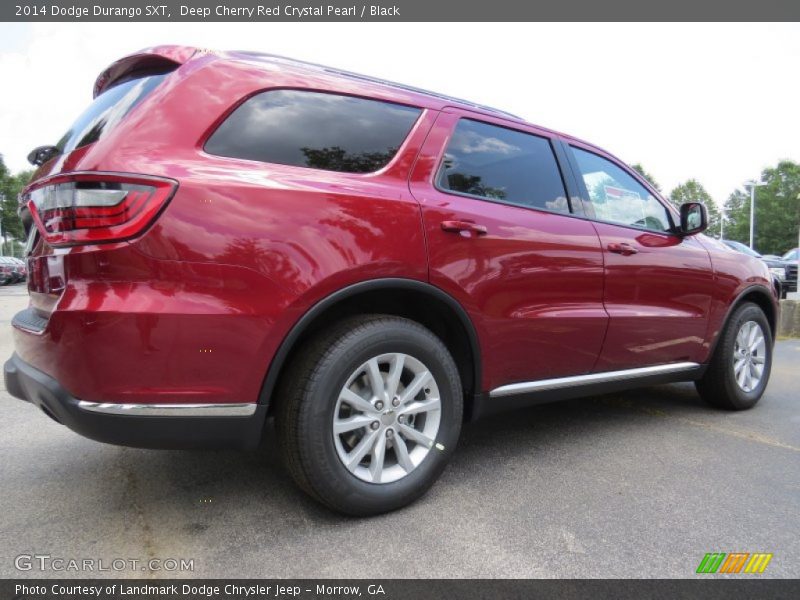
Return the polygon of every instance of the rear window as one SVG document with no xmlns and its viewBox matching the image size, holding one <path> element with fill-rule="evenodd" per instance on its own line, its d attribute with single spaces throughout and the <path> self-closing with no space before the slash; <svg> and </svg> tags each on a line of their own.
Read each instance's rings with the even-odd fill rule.
<svg viewBox="0 0 800 600">
<path fill-rule="evenodd" d="M 160 84 L 168 73 L 158 73 L 130 78 L 119 83 L 108 89 L 94 99 L 87 109 L 82 113 L 56 145 L 61 153 L 67 153 L 73 150 L 97 141 L 110 132 L 128 113 Z"/>
<path fill-rule="evenodd" d="M 205 151 L 214 155 L 349 173 L 364 173 L 376 171 L 386 165 L 395 155 L 421 113 L 421 109 L 385 102 L 334 94 L 292 90 L 273 90 L 253 96 L 236 109 L 219 127 L 205 144 Z"/>
</svg>

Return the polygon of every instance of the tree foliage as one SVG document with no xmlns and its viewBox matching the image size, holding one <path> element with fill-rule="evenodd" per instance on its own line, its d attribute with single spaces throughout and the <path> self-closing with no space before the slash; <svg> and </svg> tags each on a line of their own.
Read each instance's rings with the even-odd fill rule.
<svg viewBox="0 0 800 600">
<path fill-rule="evenodd" d="M 18 203 L 18 194 L 30 180 L 33 171 L 25 171 L 12 175 L 5 164 L 2 155 L 0 155 L 0 225 L 2 229 L 2 237 L 6 239 L 10 237 L 20 240 L 24 239 L 24 230 L 20 219 L 17 213 Z"/>
<path fill-rule="evenodd" d="M 661 192 L 662 190 L 660 186 L 656 180 L 653 175 L 646 171 L 640 163 L 632 164 L 632 168 L 651 184 L 657 191 Z"/>
<path fill-rule="evenodd" d="M 720 233 L 721 219 L 721 215 L 719 210 L 710 195 L 700 183 L 694 179 L 691 179 L 679 185 L 672 190 L 669 195 L 669 200 L 676 206 L 689 202 L 699 202 L 705 205 L 708 215 L 709 224 L 706 234 L 713 237 L 719 237 Z"/>
<path fill-rule="evenodd" d="M 800 164 L 785 159 L 773 167 L 763 169 L 760 180 L 766 184 L 755 188 L 754 248 L 764 254 L 781 254 L 798 245 L 798 227 L 800 227 Z M 749 240 L 750 214 L 750 195 L 749 190 L 736 189 L 729 197 L 725 203 L 726 220 L 725 237 L 747 244 Z"/>
</svg>

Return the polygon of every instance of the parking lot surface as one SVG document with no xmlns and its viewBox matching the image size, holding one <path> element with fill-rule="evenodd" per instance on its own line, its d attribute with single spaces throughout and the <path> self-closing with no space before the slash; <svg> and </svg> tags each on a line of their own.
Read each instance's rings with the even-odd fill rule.
<svg viewBox="0 0 800 600">
<path fill-rule="evenodd" d="M 753 410 L 733 414 L 707 408 L 689 384 L 670 385 L 531 408 L 466 425 L 454 461 L 430 493 L 411 507 L 378 518 L 352 519 L 333 514 L 298 491 L 280 465 L 270 438 L 259 452 L 148 451 L 104 445 L 81 438 L 31 406 L 0 391 L 0 576 L 5 577 L 412 577 L 691 577 L 707 552 L 768 552 L 774 555 L 763 576 L 799 577 L 800 567 L 800 341 L 780 341 L 777 346 L 771 382 L 763 399 Z M 192 559 L 193 572 L 180 572 L 126 567 L 120 571 L 88 572 L 31 569 L 18 571 L 19 555 L 48 555 L 53 558 L 104 560 Z M 0 354 L 4 360 L 12 351 L 10 318 L 27 304 L 25 284 L 0 288 Z"/>
</svg>

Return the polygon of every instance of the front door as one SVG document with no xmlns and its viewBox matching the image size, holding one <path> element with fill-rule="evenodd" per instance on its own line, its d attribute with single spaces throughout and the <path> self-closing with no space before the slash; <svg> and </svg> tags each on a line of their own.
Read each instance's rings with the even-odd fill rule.
<svg viewBox="0 0 800 600">
<path fill-rule="evenodd" d="M 605 263 L 605 289 L 604 302 L 610 321 L 602 352 L 594 371 L 600 372 L 677 362 L 696 362 L 702 354 L 713 287 L 713 271 L 708 253 L 696 238 L 676 235 L 673 221 L 677 217 L 649 190 L 621 165 L 586 148 L 571 146 L 573 162 L 585 187 L 585 212 L 593 220 L 603 248 Z"/>
</svg>

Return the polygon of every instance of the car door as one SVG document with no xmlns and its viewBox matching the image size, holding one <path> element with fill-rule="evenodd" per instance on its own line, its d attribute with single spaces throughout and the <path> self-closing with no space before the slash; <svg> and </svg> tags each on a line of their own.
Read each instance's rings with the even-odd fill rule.
<svg viewBox="0 0 800 600">
<path fill-rule="evenodd" d="M 581 186 L 585 214 L 592 219 L 602 245 L 605 262 L 605 281 L 604 304 L 610 318 L 607 335 L 595 370 L 599 372 L 678 362 L 696 362 L 703 353 L 713 286 L 713 272 L 709 254 L 696 238 L 677 235 L 674 225 L 677 217 L 658 196 L 619 162 L 591 147 L 571 142 L 569 147 L 571 163 Z"/>
<path fill-rule="evenodd" d="M 454 109 L 442 111 L 427 139 L 410 177 L 410 189 L 420 204 L 428 247 L 430 281 L 464 305 L 479 333 L 483 358 L 482 389 L 486 391 L 505 384 L 590 372 L 600 350 L 608 319 L 602 304 L 603 268 L 599 239 L 590 222 L 573 216 L 556 154 L 560 149 L 546 132 Z"/>
</svg>

